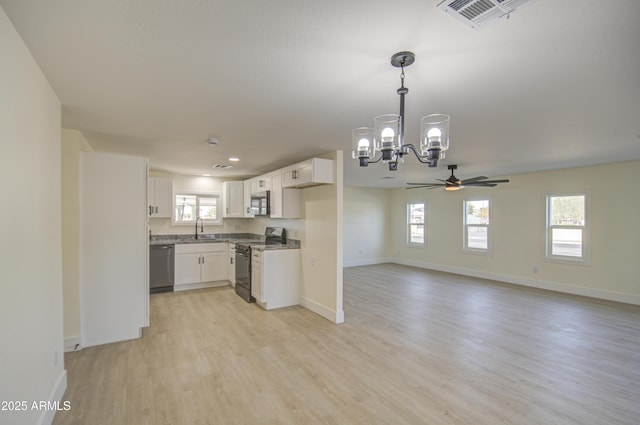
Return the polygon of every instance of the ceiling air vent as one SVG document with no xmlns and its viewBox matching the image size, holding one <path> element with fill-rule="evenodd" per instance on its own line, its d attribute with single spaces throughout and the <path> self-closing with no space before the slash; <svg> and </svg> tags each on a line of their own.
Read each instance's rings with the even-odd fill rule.
<svg viewBox="0 0 640 425">
<path fill-rule="evenodd" d="M 466 25 L 477 30 L 502 18 L 509 17 L 510 14 L 532 0 L 445 0 L 436 6 L 441 10 L 450 15 L 455 17 Z"/>
<path fill-rule="evenodd" d="M 233 167 L 231 165 L 221 164 L 215 164 L 211 167 L 215 169 L 229 169 Z"/>
</svg>

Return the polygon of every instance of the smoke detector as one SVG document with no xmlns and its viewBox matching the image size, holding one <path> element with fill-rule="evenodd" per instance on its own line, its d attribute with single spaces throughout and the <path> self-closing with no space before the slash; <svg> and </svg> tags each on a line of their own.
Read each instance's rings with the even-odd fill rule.
<svg viewBox="0 0 640 425">
<path fill-rule="evenodd" d="M 210 146 L 215 146 L 219 144 L 220 143 L 219 139 L 213 137 L 209 137 L 207 140 L 207 144 Z"/>
<path fill-rule="evenodd" d="M 437 5 L 437 8 L 454 17 L 469 27 L 477 30 L 502 18 L 509 18 L 510 14 L 532 0 L 446 0 Z"/>
</svg>

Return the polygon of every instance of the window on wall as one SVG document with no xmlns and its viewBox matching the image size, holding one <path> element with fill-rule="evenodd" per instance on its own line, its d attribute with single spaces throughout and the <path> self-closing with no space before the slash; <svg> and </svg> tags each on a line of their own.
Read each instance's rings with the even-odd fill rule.
<svg viewBox="0 0 640 425">
<path fill-rule="evenodd" d="M 175 195 L 173 222 L 177 224 L 194 224 L 197 218 L 201 218 L 207 224 L 218 224 L 222 223 L 221 206 L 221 200 L 219 195 L 211 194 L 187 194 L 184 193 Z"/>
<path fill-rule="evenodd" d="M 583 261 L 587 259 L 587 245 L 586 243 L 588 238 L 586 216 L 586 197 L 583 193 L 578 195 L 551 195 L 547 196 L 547 233 L 546 258 L 574 261 Z"/>
<path fill-rule="evenodd" d="M 489 232 L 489 200 L 468 200 L 464 202 L 464 240 L 463 245 L 465 250 L 481 252 L 488 252 L 490 247 Z"/>
<path fill-rule="evenodd" d="M 425 228 L 425 202 L 407 203 L 407 241 L 408 245 L 419 246 L 424 246 L 426 241 Z"/>
</svg>

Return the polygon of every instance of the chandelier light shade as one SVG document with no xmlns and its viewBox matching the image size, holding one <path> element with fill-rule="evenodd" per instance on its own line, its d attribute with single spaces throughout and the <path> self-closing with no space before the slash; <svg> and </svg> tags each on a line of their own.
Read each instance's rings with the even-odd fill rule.
<svg viewBox="0 0 640 425">
<path fill-rule="evenodd" d="M 445 153 L 449 146 L 449 126 L 450 116 L 442 114 L 433 114 L 425 116 L 421 120 L 421 132 L 420 148 L 422 156 L 426 156 L 429 160 L 434 159 L 444 159 Z"/>
<path fill-rule="evenodd" d="M 404 85 L 404 68 L 414 63 L 415 55 L 411 52 L 399 52 L 392 56 L 391 65 L 402 68 L 401 77 L 401 87 L 396 91 L 400 98 L 400 113 L 375 116 L 373 129 L 363 127 L 352 130 L 353 158 L 359 160 L 360 166 L 366 166 L 370 163 L 376 163 L 381 161 L 388 164 L 390 170 L 397 170 L 398 163 L 403 163 L 403 156 L 412 152 L 421 163 L 426 163 L 430 167 L 436 167 L 439 159 L 445 158 L 445 153 L 449 147 L 449 128 L 450 116 L 442 114 L 434 114 L 423 117 L 421 123 L 419 149 L 412 144 L 406 144 L 404 140 L 404 122 L 405 96 L 409 91 Z M 375 158 L 379 153 L 379 158 Z"/>
<path fill-rule="evenodd" d="M 374 143 L 374 129 L 372 128 L 361 127 L 353 130 L 352 133 L 353 155 L 354 159 L 359 159 L 361 166 L 366 166 L 368 163 L 368 159 L 374 156 L 375 152 Z"/>
<path fill-rule="evenodd" d="M 384 115 L 381 115 L 374 118 L 374 147 L 376 151 L 382 152 L 383 160 L 392 160 L 392 153 L 400 148 L 401 144 L 400 138 L 401 134 L 401 116 L 396 114 L 388 114 Z"/>
</svg>

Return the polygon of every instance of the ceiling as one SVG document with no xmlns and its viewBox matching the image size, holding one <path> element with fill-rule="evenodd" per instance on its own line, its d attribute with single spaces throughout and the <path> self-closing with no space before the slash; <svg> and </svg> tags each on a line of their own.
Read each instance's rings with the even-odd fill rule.
<svg viewBox="0 0 640 425">
<path fill-rule="evenodd" d="M 439 0 L 323 0 L 137 0 L 0 0 L 3 7 L 63 103 L 62 127 L 81 130 L 95 150 L 148 156 L 153 170 L 190 175 L 210 174 L 222 178 L 255 175 L 334 150 L 345 150 L 345 184 L 358 186 L 397 187 L 408 181 L 431 181 L 448 176 L 446 164 L 460 164 L 456 176 L 466 178 L 481 174 L 494 177 L 541 170 L 640 159 L 640 3 L 636 0 L 535 0 L 506 18 L 476 32 L 436 8 Z M 389 65 L 392 54 L 405 49 L 416 53 L 416 62 L 406 69 L 406 141 L 417 138 L 420 117 L 434 112 L 451 114 L 451 148 L 438 168 L 428 168 L 411 157 L 393 173 L 380 164 L 361 169 L 351 158 L 351 129 L 371 125 L 374 115 L 398 112 L 399 70 Z M 231 155 L 241 159 L 228 170 L 214 170 L 212 164 L 227 164 Z M 219 146 L 209 147 L 207 137 L 220 139 Z"/>
</svg>

